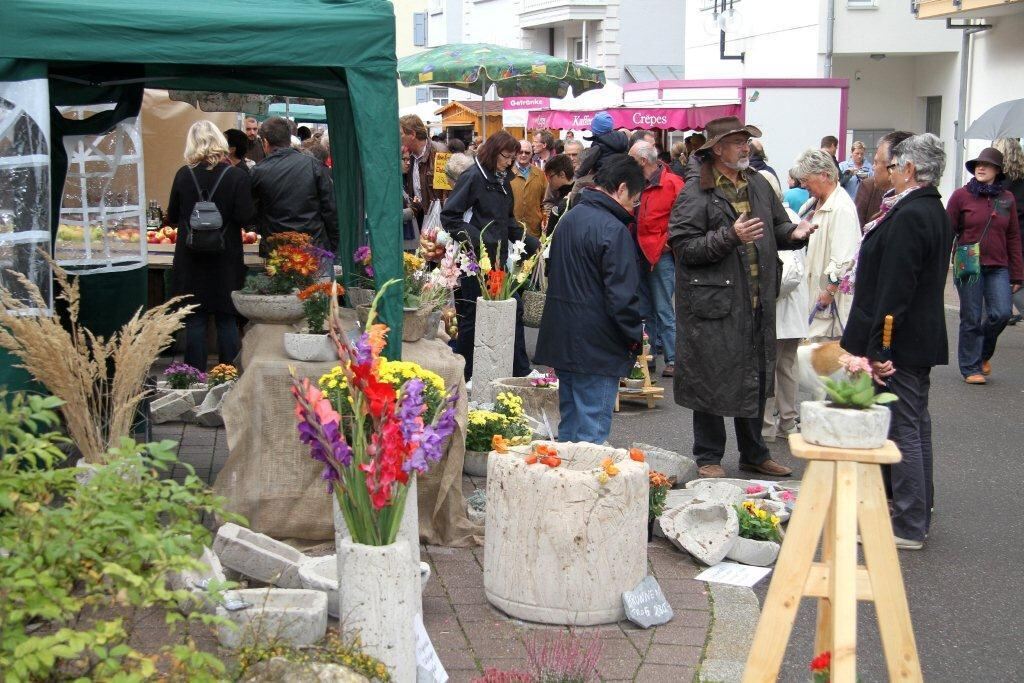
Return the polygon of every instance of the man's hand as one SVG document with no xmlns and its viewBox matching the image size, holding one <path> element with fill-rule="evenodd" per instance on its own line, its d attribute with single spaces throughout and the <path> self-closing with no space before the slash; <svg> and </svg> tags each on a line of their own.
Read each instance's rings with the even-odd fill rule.
<svg viewBox="0 0 1024 683">
<path fill-rule="evenodd" d="M 742 214 L 733 225 L 734 232 L 737 237 L 744 245 L 755 241 L 763 236 L 763 221 L 756 217 L 745 221 L 746 214 Z"/>
<path fill-rule="evenodd" d="M 871 365 L 873 369 L 875 376 L 881 378 L 886 378 L 894 374 L 896 370 L 891 360 L 883 362 L 879 361 L 871 361 Z"/>
<path fill-rule="evenodd" d="M 791 239 L 799 241 L 806 240 L 809 236 L 815 232 L 818 226 L 803 219 L 790 234 Z"/>
</svg>

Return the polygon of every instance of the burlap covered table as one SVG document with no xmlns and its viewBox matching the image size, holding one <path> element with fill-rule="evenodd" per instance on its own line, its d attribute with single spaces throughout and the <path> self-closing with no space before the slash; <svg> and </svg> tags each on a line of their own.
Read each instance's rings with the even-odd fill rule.
<svg viewBox="0 0 1024 683">
<path fill-rule="evenodd" d="M 297 375 L 315 380 L 335 366 L 337 362 L 301 362 L 290 359 L 284 351 L 283 336 L 290 326 L 252 325 L 244 336 L 241 360 L 243 371 L 236 387 L 226 397 L 222 408 L 230 456 L 214 483 L 214 490 L 227 499 L 227 509 L 244 516 L 253 530 L 303 546 L 334 540 L 331 499 L 321 478 L 322 468 L 309 456 L 309 450 L 299 442 L 295 424 L 289 367 L 294 367 Z M 482 545 L 483 528 L 468 520 L 461 482 L 465 448 L 467 401 L 463 376 L 464 360 L 440 340 L 423 340 L 402 345 L 402 360 L 413 361 L 441 376 L 449 388 L 454 383 L 460 387 L 457 408 L 457 427 L 444 458 L 418 481 L 418 509 L 421 540 L 426 543 L 453 546 Z M 355 327 L 354 312 L 345 310 L 346 321 Z"/>
</svg>

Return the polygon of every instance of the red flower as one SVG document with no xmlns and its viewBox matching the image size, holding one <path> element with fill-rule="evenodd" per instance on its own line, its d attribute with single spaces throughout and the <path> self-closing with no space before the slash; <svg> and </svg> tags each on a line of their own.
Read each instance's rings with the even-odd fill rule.
<svg viewBox="0 0 1024 683">
<path fill-rule="evenodd" d="M 830 663 L 831 655 L 829 650 L 818 655 L 811 661 L 810 666 L 811 671 L 815 673 L 826 672 L 830 669 Z"/>
<path fill-rule="evenodd" d="M 500 291 L 505 280 L 506 272 L 498 269 L 494 269 L 487 273 L 487 285 L 488 291 L 491 297 L 496 297 Z"/>
</svg>

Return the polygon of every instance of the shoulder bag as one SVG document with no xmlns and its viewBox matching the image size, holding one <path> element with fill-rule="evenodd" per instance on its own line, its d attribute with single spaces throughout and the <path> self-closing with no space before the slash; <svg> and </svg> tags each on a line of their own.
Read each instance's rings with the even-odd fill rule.
<svg viewBox="0 0 1024 683">
<path fill-rule="evenodd" d="M 989 216 L 979 241 L 968 244 L 959 244 L 959 239 L 953 253 L 953 263 L 954 279 L 960 284 L 975 284 L 980 278 L 981 273 L 980 254 L 980 249 L 995 214 L 994 208 Z"/>
</svg>

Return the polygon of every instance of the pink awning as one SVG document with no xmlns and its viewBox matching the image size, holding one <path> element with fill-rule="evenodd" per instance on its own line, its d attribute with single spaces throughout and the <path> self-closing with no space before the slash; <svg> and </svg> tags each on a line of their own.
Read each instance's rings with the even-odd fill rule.
<svg viewBox="0 0 1024 683">
<path fill-rule="evenodd" d="M 708 121 L 727 116 L 740 116 L 740 104 L 682 108 L 611 108 L 604 110 L 612 116 L 614 128 L 619 129 L 703 130 Z M 528 118 L 528 127 L 532 129 L 581 130 L 588 129 L 594 116 L 599 111 L 572 111 L 540 110 L 530 112 Z"/>
</svg>

